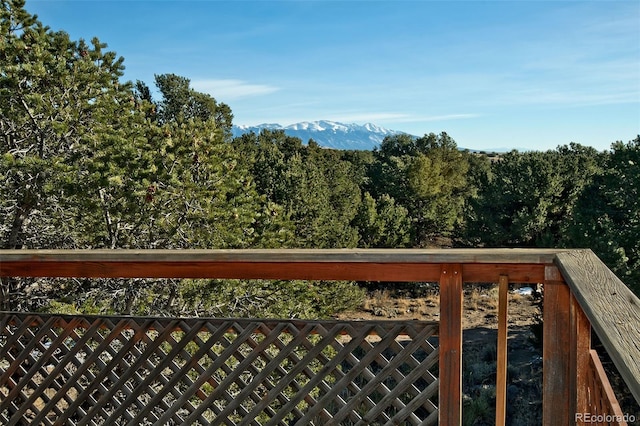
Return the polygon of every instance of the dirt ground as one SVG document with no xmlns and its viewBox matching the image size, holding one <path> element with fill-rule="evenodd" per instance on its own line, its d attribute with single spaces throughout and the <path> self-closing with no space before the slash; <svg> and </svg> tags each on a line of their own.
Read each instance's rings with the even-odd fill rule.
<svg viewBox="0 0 640 426">
<path fill-rule="evenodd" d="M 496 285 L 488 286 L 469 286 L 465 288 L 463 320 L 463 392 L 465 396 L 463 411 L 463 425 L 495 424 L 495 363 L 497 339 L 498 303 L 498 290 Z M 510 411 L 507 415 L 507 424 L 522 426 L 542 424 L 541 412 L 542 354 L 540 346 L 536 343 L 535 324 L 539 324 L 540 309 L 535 295 L 521 294 L 513 287 L 509 293 L 508 308 L 508 385 L 507 392 Z M 436 287 L 417 290 L 397 289 L 381 289 L 371 291 L 360 309 L 340 315 L 340 319 L 363 320 L 416 320 L 437 321 L 439 317 L 439 297 Z"/>
<path fill-rule="evenodd" d="M 429 289 L 418 295 L 402 289 L 398 290 L 385 289 L 371 291 L 360 309 L 340 314 L 338 319 L 365 320 L 416 320 L 439 321 L 439 297 L 436 289 Z M 463 329 L 463 344 L 479 344 L 496 341 L 498 321 L 498 291 L 496 286 L 478 286 L 466 287 L 464 296 Z M 528 288 L 513 288 L 510 292 L 508 302 L 508 346 L 510 363 L 516 363 L 520 360 L 528 362 L 534 356 L 538 355 L 534 344 L 535 338 L 532 328 L 540 314 L 540 309 L 534 296 L 525 294 Z"/>
<path fill-rule="evenodd" d="M 516 412 L 508 413 L 507 424 L 522 426 L 541 424 L 542 351 L 536 335 L 541 329 L 539 293 L 526 294 L 525 288 L 511 288 L 508 301 L 508 398 L 512 393 L 516 398 L 508 403 Z M 465 286 L 463 322 L 463 391 L 468 397 L 462 414 L 473 411 L 473 400 L 486 391 L 486 385 L 480 387 L 465 375 L 471 372 L 495 366 L 495 349 L 497 340 L 498 290 L 496 285 Z M 342 314 L 337 318 L 357 320 L 418 320 L 439 321 L 439 298 L 437 287 L 418 288 L 380 289 L 370 291 L 360 309 Z M 605 353 L 601 353 L 601 359 L 624 412 L 640 414 L 640 410 Z M 480 420 L 465 421 L 464 424 L 476 425 L 493 424 L 492 412 L 483 416 L 480 409 Z M 495 383 L 495 367 L 492 375 L 485 383 Z"/>
</svg>

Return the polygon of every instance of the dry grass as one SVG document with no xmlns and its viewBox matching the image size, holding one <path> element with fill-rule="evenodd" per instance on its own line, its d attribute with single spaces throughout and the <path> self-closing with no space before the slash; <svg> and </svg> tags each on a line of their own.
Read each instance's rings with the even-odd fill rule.
<svg viewBox="0 0 640 426">
<path fill-rule="evenodd" d="M 475 286 L 464 292 L 464 308 L 467 310 L 474 310 L 483 312 L 488 311 L 497 313 L 498 305 L 498 288 L 494 286 L 488 289 L 477 286 Z"/>
<path fill-rule="evenodd" d="M 377 317 L 400 319 L 404 318 L 411 319 L 417 319 L 432 320 L 437 319 L 438 315 L 439 297 L 437 293 L 432 294 L 428 294 L 423 297 L 413 297 L 399 296 L 389 289 L 383 290 L 376 290 L 367 297 L 362 306 L 361 312 L 347 313 L 347 316 L 369 315 Z"/>
<path fill-rule="evenodd" d="M 475 425 L 492 424 L 495 416 L 495 362 L 498 303 L 498 285 L 466 285 L 464 289 L 464 311 L 463 326 L 465 330 L 463 347 L 464 369 L 463 377 L 465 398 L 464 405 L 464 424 Z M 509 406 L 508 424 L 527 426 L 541 424 L 541 353 L 531 342 L 530 326 L 535 322 L 534 317 L 539 311 L 531 297 L 510 292 L 508 298 L 508 313 L 510 333 L 509 348 L 508 384 Z M 439 294 L 437 289 L 431 288 L 425 291 L 414 291 L 383 289 L 370 292 L 360 311 L 343 314 L 340 318 L 363 319 L 403 319 L 439 320 Z"/>
<path fill-rule="evenodd" d="M 439 320 L 439 294 L 436 288 L 431 288 L 419 291 L 408 291 L 404 289 L 397 290 L 392 288 L 370 291 L 360 309 L 339 314 L 337 318 L 346 319 L 376 319 L 417 320 L 435 321 Z M 497 328 L 498 304 L 498 285 L 470 285 L 465 287 L 463 328 L 468 329 L 478 327 Z M 531 297 L 510 292 L 508 298 L 508 315 L 509 327 L 516 327 L 529 326 L 535 322 L 535 316 L 540 308 L 533 306 Z"/>
</svg>

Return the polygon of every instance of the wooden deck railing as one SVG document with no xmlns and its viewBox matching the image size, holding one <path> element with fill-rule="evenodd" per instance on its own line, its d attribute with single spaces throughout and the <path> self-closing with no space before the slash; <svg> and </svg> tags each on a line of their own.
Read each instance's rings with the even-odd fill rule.
<svg viewBox="0 0 640 426">
<path fill-rule="evenodd" d="M 437 331 L 437 322 L 361 321 L 363 322 L 194 318 L 190 319 L 75 316 L 5 313 L 2 322 L 0 356 L 3 361 L 1 380 L 0 423 L 9 426 L 25 420 L 35 425 L 72 424 L 128 425 L 243 424 L 281 424 L 296 419 L 303 424 L 341 424 L 363 420 L 368 424 L 391 424 L 432 425 L 438 422 L 437 348 L 429 342 Z"/>
<path fill-rule="evenodd" d="M 0 251 L 0 277 L 135 277 L 158 278 L 234 278 L 377 281 L 386 282 L 440 282 L 440 296 L 438 402 L 437 409 L 440 425 L 455 425 L 461 422 L 462 392 L 462 303 L 464 283 L 491 282 L 500 284 L 496 402 L 497 424 L 503 424 L 506 410 L 506 293 L 511 283 L 542 283 L 544 290 L 543 335 L 543 424 L 550 425 L 591 424 L 595 418 L 607 424 L 625 424 L 625 418 L 639 413 L 622 413 L 597 356 L 591 349 L 591 329 L 595 332 L 636 400 L 640 402 L 640 301 L 590 250 L 504 249 L 380 250 L 160 250 L 138 251 L 121 250 L 103 251 Z M 0 391 L 0 398 L 9 399 L 17 393 Z M 4 354 L 16 348 L 4 347 Z"/>
</svg>

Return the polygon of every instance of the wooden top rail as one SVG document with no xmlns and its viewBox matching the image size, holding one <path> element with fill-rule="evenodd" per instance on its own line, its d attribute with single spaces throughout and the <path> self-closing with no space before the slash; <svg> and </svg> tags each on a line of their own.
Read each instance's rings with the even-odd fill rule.
<svg viewBox="0 0 640 426">
<path fill-rule="evenodd" d="M 640 402 L 640 300 L 589 250 L 547 249 L 341 249 L 321 250 L 279 249 L 270 250 L 0 250 L 0 277 L 79 277 L 202 278 L 277 279 L 436 282 L 440 281 L 443 265 L 452 264 L 460 265 L 464 282 L 498 282 L 500 275 L 507 275 L 510 283 L 545 283 L 545 273 L 557 267 L 623 377 L 636 400 Z"/>
<path fill-rule="evenodd" d="M 341 280 L 410 282 L 439 281 L 441 264 L 464 264 L 463 274 L 467 282 L 494 282 L 502 274 L 509 274 L 511 282 L 535 283 L 544 281 L 544 264 L 551 264 L 559 250 L 547 249 L 354 249 L 279 249 L 275 250 L 8 250 L 0 251 L 0 276 L 23 277 L 188 278 L 207 278 Z"/>
<path fill-rule="evenodd" d="M 606 350 L 626 382 L 635 399 L 640 403 L 640 300 L 619 278 L 615 276 L 591 250 L 575 250 L 558 254 L 555 261 L 563 276 Z"/>
<path fill-rule="evenodd" d="M 292 263 L 304 262 L 341 263 L 481 263 L 552 263 L 557 253 L 570 251 L 565 249 L 543 249 L 494 248 L 490 249 L 233 249 L 229 250 L 219 249 L 187 249 L 183 250 L 159 249 L 136 250 L 122 249 L 40 250 L 0 250 L 0 268 L 4 263 L 26 261 L 51 262 L 170 262 L 261 262 Z"/>
</svg>

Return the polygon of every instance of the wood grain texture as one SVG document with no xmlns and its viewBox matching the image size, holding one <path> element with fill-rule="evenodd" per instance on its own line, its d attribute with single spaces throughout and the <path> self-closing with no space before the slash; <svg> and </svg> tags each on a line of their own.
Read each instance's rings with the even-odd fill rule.
<svg viewBox="0 0 640 426">
<path fill-rule="evenodd" d="M 142 250 L 128 250 L 124 249 L 108 250 L 0 250 L 0 264 L 22 261 L 57 262 L 145 262 L 152 261 L 169 263 L 182 262 L 320 262 L 339 263 L 343 262 L 384 263 L 492 263 L 541 264 L 552 263 L 556 254 L 566 251 L 561 249 L 498 249 L 246 249 L 230 250 L 212 249 L 166 250 L 162 249 Z"/>
<path fill-rule="evenodd" d="M 614 418 L 606 424 L 613 426 L 627 426 L 627 422 L 624 419 L 624 415 L 614 393 L 611 385 L 597 353 L 594 349 L 589 351 L 590 360 L 591 376 L 589 382 L 589 388 L 592 394 L 590 404 L 586 412 L 597 413 L 603 415 L 608 415 Z"/>
<path fill-rule="evenodd" d="M 440 335 L 439 339 L 440 361 L 440 395 L 447 395 L 440 400 L 440 414 L 439 425 L 460 425 L 462 418 L 462 310 L 463 303 L 462 280 L 462 266 L 457 264 L 444 264 L 442 268 L 440 282 Z"/>
<path fill-rule="evenodd" d="M 508 317 L 508 290 L 509 278 L 505 275 L 501 275 L 499 282 L 498 307 L 497 357 L 496 366 L 497 371 L 496 378 L 496 426 L 504 426 L 506 423 L 507 397 L 507 345 L 508 325 L 507 321 Z"/>
<path fill-rule="evenodd" d="M 555 261 L 592 326 L 638 403 L 640 403 L 640 301 L 622 281 L 614 275 L 594 253 L 588 250 L 559 253 Z"/>
<path fill-rule="evenodd" d="M 195 262 L 180 261 L 176 262 L 151 260 L 131 261 L 111 261 L 105 260 L 100 262 L 48 262 L 42 263 L 18 262 L 2 265 L 0 276 L 25 277 L 82 277 L 105 278 L 222 278 L 226 279 L 321 280 L 391 281 L 405 282 L 428 281 L 438 281 L 440 264 L 414 264 L 380 263 L 376 264 L 340 262 L 250 262 L 207 261 Z"/>
<path fill-rule="evenodd" d="M 543 425 L 571 425 L 574 421 L 571 402 L 570 387 L 571 380 L 570 375 L 570 290 L 564 281 L 544 280 L 543 331 Z M 555 267 L 548 267 L 547 277 L 556 277 Z"/>
<path fill-rule="evenodd" d="M 544 262 L 551 262 L 551 250 L 485 249 L 476 251 L 451 249 L 435 250 L 408 249 L 402 250 L 375 249 L 369 250 L 293 250 L 51 250 L 22 250 L 0 251 L 0 276 L 24 277 L 179 278 L 298 279 L 321 280 L 396 281 L 412 282 L 439 281 L 441 263 L 456 263 L 460 260 L 471 262 L 463 265 L 465 281 L 470 282 L 496 282 L 502 274 L 509 274 L 511 282 L 534 283 L 543 281 Z"/>
<path fill-rule="evenodd" d="M 570 384 L 572 396 L 572 407 L 571 412 L 576 413 L 585 413 L 590 412 L 588 404 L 589 397 L 588 392 L 588 377 L 590 373 L 591 328 L 589 321 L 572 293 L 570 302 L 571 328 L 571 355 L 570 360 L 571 370 L 570 374 L 571 380 Z"/>
<path fill-rule="evenodd" d="M 3 264 L 0 268 L 0 276 L 23 277 L 82 277 L 105 278 L 216 278 L 239 279 L 268 279 L 339 280 L 409 282 L 435 282 L 439 281 L 440 263 L 399 263 L 309 262 L 229 262 L 225 261 L 207 262 L 164 262 L 148 260 L 150 261 L 54 262 L 13 262 Z M 535 283 L 542 282 L 544 278 L 544 265 L 526 264 L 483 264 L 463 264 L 463 275 L 466 282 L 497 282 L 500 276 L 508 273 L 512 283 Z"/>
</svg>

